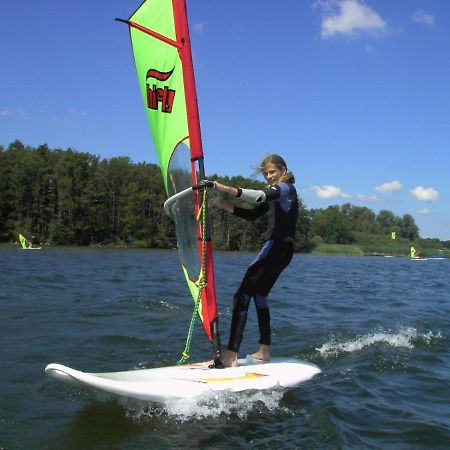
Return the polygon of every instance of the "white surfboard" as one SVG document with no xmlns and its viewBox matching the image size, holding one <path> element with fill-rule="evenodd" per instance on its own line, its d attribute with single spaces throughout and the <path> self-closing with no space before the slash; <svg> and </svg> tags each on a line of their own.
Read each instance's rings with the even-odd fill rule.
<svg viewBox="0 0 450 450">
<path fill-rule="evenodd" d="M 274 358 L 269 362 L 261 362 L 250 357 L 238 360 L 238 368 L 210 369 L 206 363 L 198 363 L 158 368 L 106 373 L 86 373 L 55 363 L 49 364 L 45 369 L 46 374 L 64 383 L 85 388 L 106 392 L 115 396 L 162 403 L 184 398 L 200 397 L 209 391 L 222 391 L 229 390 L 233 392 L 268 389 L 279 386 L 288 388 L 296 386 L 312 378 L 322 371 L 316 366 L 303 360 L 280 358 Z"/>
</svg>

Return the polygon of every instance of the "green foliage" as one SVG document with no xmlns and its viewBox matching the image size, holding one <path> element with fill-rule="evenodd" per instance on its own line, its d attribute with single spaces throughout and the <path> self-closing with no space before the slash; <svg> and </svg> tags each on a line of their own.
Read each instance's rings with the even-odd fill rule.
<svg viewBox="0 0 450 450">
<path fill-rule="evenodd" d="M 136 243 L 150 247 L 166 248 L 176 246 L 172 222 L 163 214 L 162 205 L 166 199 L 159 167 L 152 164 L 134 164 L 126 157 L 101 160 L 96 156 L 71 150 L 50 150 L 45 144 L 35 149 L 16 141 L 7 148 L 0 151 L 0 241 L 17 241 L 17 232 L 22 232 L 31 237 L 34 242 L 58 245 L 132 245 Z"/>
<path fill-rule="evenodd" d="M 346 215 L 342 213 L 341 209 L 337 206 L 331 206 L 324 210 L 314 210 L 311 230 L 314 235 L 319 236 L 323 239 L 325 243 L 336 244 L 347 244 L 353 242 L 353 237 L 351 233 L 350 221 Z"/>
<path fill-rule="evenodd" d="M 358 244 L 367 253 L 380 252 L 380 246 L 388 253 L 403 254 L 408 253 L 410 244 L 419 238 L 419 230 L 412 216 L 406 213 L 403 217 L 396 216 L 390 211 L 382 210 L 377 214 L 365 207 L 358 207 L 347 203 L 339 207 L 336 204 L 325 209 L 310 210 L 309 215 L 311 222 L 311 241 L 316 244 L 322 242 L 330 244 Z M 396 239 L 391 238 L 391 232 L 396 232 Z"/>
<path fill-rule="evenodd" d="M 212 233 L 215 248 L 219 250 L 235 250 L 250 251 L 261 247 L 267 234 L 267 218 L 263 217 L 259 218 L 252 222 L 243 220 L 225 211 L 218 208 L 214 208 L 214 192 L 212 195 L 210 213 Z M 264 183 L 255 180 L 242 177 L 221 177 L 215 174 L 208 178 L 213 179 L 228 185 L 237 186 L 250 189 L 260 189 L 265 187 Z M 238 204 L 243 207 L 242 202 L 228 197 L 224 200 L 232 204 Z"/>
<path fill-rule="evenodd" d="M 176 248 L 176 238 L 172 221 L 165 216 L 162 206 L 166 198 L 159 166 L 152 164 L 133 164 L 127 156 L 106 160 L 90 154 L 72 150 L 50 149 L 45 144 L 33 149 L 16 140 L 5 149 L 0 146 L 0 242 L 17 241 L 17 232 L 22 232 L 34 242 L 58 245 L 99 245 L 132 246 L 155 248 Z M 407 255 L 412 242 L 425 255 L 450 253 L 450 241 L 442 242 L 437 239 L 421 239 L 413 217 L 409 213 L 400 218 L 386 210 L 376 213 L 365 207 L 358 207 L 348 203 L 341 206 L 334 205 L 324 209 L 307 209 L 299 197 L 299 219 L 297 225 L 296 251 L 332 252 L 357 254 L 361 252 Z M 249 223 L 213 206 L 217 193 L 210 191 L 210 221 L 215 249 L 253 251 L 259 249 L 267 236 L 267 215 Z M 222 177 L 215 174 L 209 177 L 229 185 L 253 189 L 265 188 L 265 184 L 257 180 L 240 176 Z M 392 231 L 396 231 L 396 240 L 391 239 Z M 237 199 L 225 198 L 232 204 Z M 344 245 L 350 246 L 344 251 Z"/>
<path fill-rule="evenodd" d="M 322 243 L 313 248 L 312 254 L 335 254 L 356 256 L 360 256 L 364 255 L 363 249 L 357 245 L 330 244 Z"/>
</svg>

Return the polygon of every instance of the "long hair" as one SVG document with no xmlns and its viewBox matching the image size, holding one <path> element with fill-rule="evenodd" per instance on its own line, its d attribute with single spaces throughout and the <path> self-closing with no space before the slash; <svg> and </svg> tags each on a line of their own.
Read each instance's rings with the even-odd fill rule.
<svg viewBox="0 0 450 450">
<path fill-rule="evenodd" d="M 264 167 L 268 164 L 273 164 L 280 170 L 286 169 L 286 173 L 281 177 L 279 181 L 289 183 L 295 183 L 295 177 L 293 173 L 287 170 L 287 165 L 284 159 L 280 156 L 276 154 L 268 154 L 262 161 L 257 171 L 263 173 Z"/>
</svg>

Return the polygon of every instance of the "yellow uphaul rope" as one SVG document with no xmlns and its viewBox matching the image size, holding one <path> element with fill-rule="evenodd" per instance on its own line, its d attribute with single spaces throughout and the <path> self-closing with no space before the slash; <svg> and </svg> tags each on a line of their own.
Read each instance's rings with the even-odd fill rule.
<svg viewBox="0 0 450 450">
<path fill-rule="evenodd" d="M 189 327 L 188 334 L 184 350 L 183 350 L 181 359 L 177 362 L 177 366 L 183 364 L 188 360 L 190 356 L 189 352 L 192 339 L 193 329 L 201 300 L 201 296 L 203 291 L 207 285 L 206 272 L 206 214 L 207 190 L 206 187 L 203 191 L 203 200 L 197 216 L 197 223 L 199 223 L 201 218 L 202 234 L 201 268 L 198 280 L 195 284 L 198 286 L 198 295 L 194 305 L 194 308 Z"/>
</svg>

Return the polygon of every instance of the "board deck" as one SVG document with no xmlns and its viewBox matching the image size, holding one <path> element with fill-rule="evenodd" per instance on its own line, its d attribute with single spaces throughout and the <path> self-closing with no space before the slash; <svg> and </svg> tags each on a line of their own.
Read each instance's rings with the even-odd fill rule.
<svg viewBox="0 0 450 450">
<path fill-rule="evenodd" d="M 85 388 L 106 392 L 115 396 L 131 398 L 160 403 L 166 403 L 171 400 L 186 398 L 199 397 L 209 391 L 221 391 L 230 390 L 234 392 L 249 390 L 260 390 L 273 388 L 277 386 L 286 387 L 294 387 L 310 379 L 322 371 L 316 366 L 303 360 L 280 358 L 274 358 L 269 362 L 261 362 L 248 355 L 246 359 L 238 359 L 238 367 L 219 369 L 210 369 L 206 363 L 198 363 L 158 368 L 133 370 L 120 372 L 100 373 L 88 373 L 80 371 L 55 363 L 50 364 L 44 369 L 47 375 L 64 383 Z"/>
</svg>

